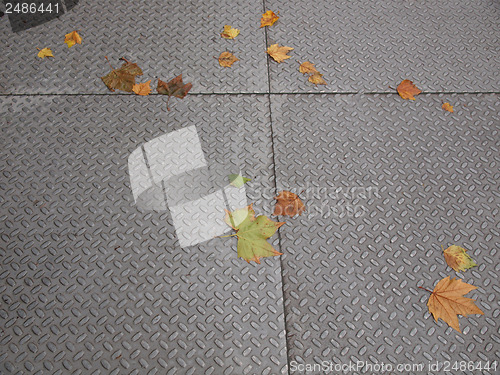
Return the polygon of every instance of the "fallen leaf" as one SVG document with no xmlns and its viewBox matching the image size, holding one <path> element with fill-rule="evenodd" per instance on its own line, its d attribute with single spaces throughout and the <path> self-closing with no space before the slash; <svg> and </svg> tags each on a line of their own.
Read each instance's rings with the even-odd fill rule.
<svg viewBox="0 0 500 375">
<path fill-rule="evenodd" d="M 454 106 L 450 105 L 450 103 L 446 102 L 447 103 L 443 103 L 442 108 L 444 110 L 448 111 L 452 113 L 455 111 L 453 111 L 453 107 Z"/>
<path fill-rule="evenodd" d="M 302 63 L 299 68 L 299 72 L 305 74 L 312 74 L 319 73 L 319 72 L 312 63 L 305 61 L 307 62 Z"/>
<path fill-rule="evenodd" d="M 463 296 L 473 290 L 478 288 L 474 286 L 453 278 L 451 280 L 449 276 L 438 282 L 431 294 L 427 304 L 430 313 L 432 313 L 436 321 L 440 318 L 457 331 L 461 333 L 457 314 L 465 317 L 470 314 L 485 314 L 474 304 L 474 300 Z"/>
<path fill-rule="evenodd" d="M 323 75 L 319 73 L 312 74 L 314 75 L 309 76 L 308 81 L 314 84 L 319 85 L 325 85 L 327 84 L 325 80 L 322 77 Z"/>
<path fill-rule="evenodd" d="M 168 95 L 167 104 L 167 110 L 170 110 L 168 103 L 172 96 L 182 99 L 185 97 L 192 87 L 191 83 L 184 84 L 182 80 L 182 73 L 180 75 L 174 78 L 170 81 L 166 83 L 158 79 L 158 83 L 157 90 L 158 93 L 164 95 Z"/>
<path fill-rule="evenodd" d="M 262 15 L 261 22 L 261 28 L 267 26 L 271 26 L 280 18 L 272 11 L 267 11 Z"/>
<path fill-rule="evenodd" d="M 305 205 L 297 195 L 291 192 L 287 191 L 281 191 L 275 199 L 277 200 L 274 212 L 274 215 L 286 215 L 292 217 L 296 215 L 301 215 L 305 210 Z"/>
<path fill-rule="evenodd" d="M 276 61 L 279 63 L 283 62 L 285 60 L 290 58 L 291 57 L 286 54 L 294 48 L 283 46 L 280 47 L 278 44 L 273 44 L 268 48 L 266 52 Z"/>
<path fill-rule="evenodd" d="M 149 95 L 151 93 L 151 89 L 150 84 L 151 80 L 148 81 L 144 83 L 134 84 L 133 87 L 133 92 L 134 92 L 138 95 L 145 96 Z"/>
<path fill-rule="evenodd" d="M 452 268 L 457 272 L 464 271 L 477 265 L 473 260 L 466 252 L 467 250 L 461 247 L 453 245 L 444 250 L 443 248 L 444 257 L 448 265 Z"/>
<path fill-rule="evenodd" d="M 224 27 L 224 31 L 221 33 L 221 37 L 227 39 L 233 39 L 237 36 L 239 35 L 240 31 L 239 29 L 233 28 L 229 25 L 225 25 Z"/>
<path fill-rule="evenodd" d="M 222 52 L 218 59 L 220 66 L 225 67 L 231 67 L 231 66 L 234 62 L 239 61 L 239 59 L 231 53 L 229 52 Z"/>
<path fill-rule="evenodd" d="M 48 57 L 54 57 L 53 53 L 52 53 L 51 49 L 47 48 L 39 49 L 39 51 L 37 56 L 43 59 L 43 58 Z"/>
<path fill-rule="evenodd" d="M 66 33 L 64 42 L 68 45 L 68 48 L 71 48 L 73 45 L 82 43 L 82 39 L 77 32 L 78 31 L 74 31 L 72 32 L 67 34 Z"/>
<path fill-rule="evenodd" d="M 117 69 L 113 69 L 110 63 L 112 71 L 105 76 L 101 78 L 110 91 L 114 91 L 116 89 L 128 92 L 132 92 L 135 84 L 135 77 L 143 74 L 142 70 L 138 66 L 137 64 L 130 62 L 123 58 L 119 59 L 125 61 L 123 65 Z"/>
<path fill-rule="evenodd" d="M 401 82 L 397 88 L 397 90 L 399 94 L 403 99 L 408 100 L 406 99 L 415 100 L 414 96 L 415 96 L 421 93 L 421 90 L 420 90 L 414 85 L 412 81 L 406 79 Z"/>
<path fill-rule="evenodd" d="M 251 181 L 251 179 L 244 177 L 239 174 L 230 174 L 228 177 L 231 185 L 235 186 L 236 188 L 240 188 L 247 182 Z"/>
<path fill-rule="evenodd" d="M 265 240 L 275 234 L 278 228 L 285 224 L 282 222 L 275 222 L 267 217 L 262 215 L 255 217 L 255 213 L 251 204 L 247 207 L 230 212 L 226 210 L 225 222 L 235 230 L 238 239 L 237 250 L 238 257 L 241 257 L 249 263 L 253 261 L 260 264 L 260 258 L 283 255 L 275 249 Z"/>
</svg>

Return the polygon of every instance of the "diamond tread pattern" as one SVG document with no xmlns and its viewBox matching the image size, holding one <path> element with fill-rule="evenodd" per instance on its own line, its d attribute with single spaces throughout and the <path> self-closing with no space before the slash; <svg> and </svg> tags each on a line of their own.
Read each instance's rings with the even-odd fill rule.
<svg viewBox="0 0 500 375">
<path fill-rule="evenodd" d="M 269 212 L 274 192 L 274 182 L 268 98 L 261 96 L 190 96 L 188 101 L 171 101 L 172 111 L 167 113 L 164 98 L 126 96 L 47 96 L 39 97 L 2 97 L 0 163 L 1 167 L 0 292 L 1 298 L 0 373 L 99 374 L 286 374 L 286 353 L 280 265 L 278 258 L 266 259 L 259 266 L 236 258 L 236 238 L 214 239 L 196 246 L 180 248 L 174 235 L 172 220 L 168 212 L 144 211 L 134 205 L 126 160 L 131 152 L 149 140 L 187 126 L 196 125 L 208 164 L 214 165 L 234 162 L 250 176 L 257 176 L 248 186 L 248 194 L 258 214 Z M 277 237 L 273 245 L 279 249 Z"/>
<path fill-rule="evenodd" d="M 397 363 L 426 364 L 437 361 L 500 361 L 498 318 L 500 313 L 498 252 L 500 241 L 498 222 L 500 203 L 500 95 L 420 95 L 416 102 L 404 101 L 397 95 L 291 95 L 271 96 L 277 182 L 278 188 L 301 193 L 308 211 L 284 225 L 281 230 L 285 309 L 290 363 L 315 364 L 325 360 L 337 365 L 360 361 L 391 364 L 396 368 Z M 441 320 L 436 323 L 426 307 L 429 293 L 416 287 L 420 285 L 432 290 L 437 282 L 447 276 L 457 277 L 479 288 L 466 296 L 474 299 L 485 314 L 460 318 L 461 335 Z M 464 246 L 479 266 L 464 273 L 456 273 L 445 264 L 441 247 L 454 244 Z M 441 99 L 455 104 L 455 114 L 441 109 Z"/>
<path fill-rule="evenodd" d="M 404 79 L 411 79 L 425 92 L 498 92 L 500 85 L 500 39 L 498 31 L 500 27 L 500 3 L 496 1 L 446 0 L 437 2 L 423 1 L 376 0 L 372 1 L 357 0 L 309 2 L 299 1 L 266 0 L 266 8 L 279 13 L 280 20 L 268 30 L 268 44 L 278 43 L 295 49 L 289 55 L 293 57 L 282 64 L 272 63 L 270 67 L 271 92 L 289 93 L 322 92 L 389 92 L 389 86 L 394 88 Z M 316 87 L 298 72 L 298 62 L 311 61 L 316 67 L 323 75 L 329 85 Z"/>
<path fill-rule="evenodd" d="M 151 79 L 155 90 L 157 77 L 165 81 L 182 73 L 185 82 L 193 83 L 192 93 L 260 93 L 268 91 L 267 67 L 264 30 L 259 28 L 259 20 L 262 13 L 262 2 L 251 3 L 243 0 L 210 2 L 193 0 L 168 2 L 157 0 L 142 2 L 127 0 L 112 0 L 103 2 L 80 1 L 73 9 L 59 18 L 23 32 L 12 33 L 7 17 L 0 18 L 0 43 L 3 47 L 0 56 L 0 94 L 103 94 L 110 93 L 100 78 L 110 71 L 105 55 L 109 58 L 114 68 L 121 66 L 119 58 L 123 57 L 138 64 L 145 74 L 137 78 L 136 82 L 145 82 Z M 223 50 L 234 53 L 239 59 L 231 68 L 220 68 L 217 58 Z M 74 30 L 80 30 L 83 42 L 68 49 L 64 41 L 64 35 Z M 239 36 L 232 41 L 219 37 L 226 23 L 242 30 Z M 43 59 L 37 57 L 37 48 L 50 47 L 56 57 Z"/>
</svg>

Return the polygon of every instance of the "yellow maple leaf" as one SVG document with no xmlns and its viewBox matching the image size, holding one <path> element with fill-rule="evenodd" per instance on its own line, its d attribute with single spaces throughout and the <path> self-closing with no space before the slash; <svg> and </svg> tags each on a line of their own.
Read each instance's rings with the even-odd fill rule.
<svg viewBox="0 0 500 375">
<path fill-rule="evenodd" d="M 414 85 L 412 81 L 404 79 L 397 88 L 397 90 L 399 94 L 402 98 L 406 100 L 409 99 L 411 100 L 415 100 L 414 96 L 415 96 L 421 93 L 421 90 L 420 90 Z"/>
<path fill-rule="evenodd" d="M 315 68 L 314 64 L 311 63 L 307 61 L 303 63 L 302 63 L 299 68 L 299 72 L 305 74 L 312 74 L 319 73 L 319 71 Z"/>
<path fill-rule="evenodd" d="M 278 44 L 273 44 L 268 48 L 266 52 L 276 61 L 280 63 L 287 59 L 291 58 L 292 57 L 286 54 L 294 48 L 283 46 L 280 47 Z"/>
<path fill-rule="evenodd" d="M 453 245 L 443 250 L 444 258 L 448 265 L 452 268 L 457 272 L 459 271 L 463 271 L 478 265 L 474 261 L 466 252 L 467 250 L 461 247 Z"/>
<path fill-rule="evenodd" d="M 442 108 L 442 109 L 453 113 L 454 112 L 453 110 L 453 106 L 449 104 L 451 103 L 445 102 L 447 103 L 443 103 Z"/>
<path fill-rule="evenodd" d="M 231 65 L 235 62 L 240 60 L 230 52 L 222 52 L 219 57 L 218 59 L 220 66 L 225 67 L 231 67 Z"/>
<path fill-rule="evenodd" d="M 239 35 L 240 31 L 239 29 L 233 28 L 229 25 L 225 25 L 224 27 L 224 31 L 220 34 L 222 38 L 229 39 L 233 39 L 237 36 Z"/>
<path fill-rule="evenodd" d="M 73 45 L 82 43 L 82 39 L 77 32 L 78 31 L 74 31 L 65 35 L 65 41 L 64 41 L 68 46 L 68 48 L 71 48 Z"/>
<path fill-rule="evenodd" d="M 267 11 L 262 15 L 261 22 L 261 28 L 267 26 L 271 26 L 280 18 L 272 11 Z"/>
<path fill-rule="evenodd" d="M 40 50 L 39 51 L 37 56 L 43 59 L 43 58 L 48 57 L 54 57 L 54 56 L 50 48 L 44 48 Z"/>
<path fill-rule="evenodd" d="M 144 83 L 134 84 L 132 88 L 133 92 L 134 92 L 138 95 L 145 96 L 150 94 L 151 90 L 150 84 L 151 80 L 150 80 Z"/>
<path fill-rule="evenodd" d="M 324 76 L 318 72 L 319 73 L 314 73 L 313 75 L 309 76 L 308 81 L 316 85 L 325 85 L 327 84 L 325 80 L 321 77 Z"/>
<path fill-rule="evenodd" d="M 464 295 L 477 288 L 474 286 L 453 278 L 451 280 L 449 276 L 438 282 L 431 294 L 427 304 L 430 313 L 432 313 L 436 321 L 440 318 L 457 331 L 461 333 L 457 314 L 465 317 L 470 314 L 484 314 L 474 303 L 473 299 L 464 297 Z"/>
</svg>

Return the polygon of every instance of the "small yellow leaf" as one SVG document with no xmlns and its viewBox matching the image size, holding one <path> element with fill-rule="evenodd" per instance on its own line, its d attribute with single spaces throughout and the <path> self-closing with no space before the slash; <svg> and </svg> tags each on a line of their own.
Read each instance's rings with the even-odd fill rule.
<svg viewBox="0 0 500 375">
<path fill-rule="evenodd" d="M 220 66 L 225 67 L 231 67 L 231 66 L 234 62 L 239 61 L 239 59 L 231 53 L 227 52 L 222 52 L 218 59 Z"/>
<path fill-rule="evenodd" d="M 225 25 L 224 27 L 224 31 L 221 33 L 221 37 L 227 39 L 233 39 L 237 36 L 239 35 L 240 31 L 239 29 L 233 28 L 229 25 Z"/>
<path fill-rule="evenodd" d="M 299 68 L 299 72 L 305 74 L 312 74 L 319 73 L 319 71 L 313 66 L 315 65 L 311 63 L 306 61 L 307 62 L 302 63 Z"/>
<path fill-rule="evenodd" d="M 52 52 L 51 49 L 47 48 L 40 49 L 37 56 L 43 59 L 43 58 L 48 57 L 54 57 Z"/>
<path fill-rule="evenodd" d="M 268 48 L 266 52 L 276 61 L 280 63 L 287 59 L 291 58 L 292 57 L 286 54 L 294 48 L 283 46 L 280 47 L 278 44 L 273 44 Z"/>
<path fill-rule="evenodd" d="M 261 21 L 261 26 L 259 27 L 271 26 L 280 18 L 272 11 L 266 11 L 262 16 Z"/>
<path fill-rule="evenodd" d="M 144 83 L 134 84 L 132 90 L 138 95 L 145 96 L 150 94 L 151 90 L 150 84 L 151 80 L 150 80 Z"/>
<path fill-rule="evenodd" d="M 451 103 L 445 102 L 447 103 L 443 103 L 442 108 L 442 109 L 453 113 L 454 112 L 453 110 L 453 106 L 449 104 Z"/>
<path fill-rule="evenodd" d="M 430 296 L 427 304 L 430 314 L 431 312 L 436 321 L 440 318 L 446 322 L 450 326 L 461 333 L 459 326 L 458 315 L 466 316 L 470 314 L 479 314 L 484 315 L 483 311 L 476 306 L 473 299 L 471 299 L 463 296 L 478 287 L 462 282 L 462 279 L 457 280 L 448 276 L 438 282 Z"/>
<path fill-rule="evenodd" d="M 414 85 L 412 81 L 404 79 L 397 88 L 397 90 L 399 94 L 402 98 L 406 100 L 409 99 L 411 100 L 415 100 L 414 96 L 415 96 L 421 93 L 421 90 L 420 90 Z"/>
<path fill-rule="evenodd" d="M 453 245 L 442 251 L 443 252 L 446 263 L 457 272 L 459 271 L 463 271 L 478 265 L 474 261 L 466 252 L 467 250 L 461 247 Z"/>
<path fill-rule="evenodd" d="M 322 77 L 323 75 L 319 73 L 315 73 L 309 77 L 308 80 L 310 82 L 316 85 L 325 85 L 327 84 L 325 80 Z"/>
<path fill-rule="evenodd" d="M 82 39 L 77 32 L 78 31 L 74 31 L 65 35 L 65 41 L 64 41 L 68 46 L 68 48 L 71 48 L 73 45 L 82 43 Z"/>
</svg>

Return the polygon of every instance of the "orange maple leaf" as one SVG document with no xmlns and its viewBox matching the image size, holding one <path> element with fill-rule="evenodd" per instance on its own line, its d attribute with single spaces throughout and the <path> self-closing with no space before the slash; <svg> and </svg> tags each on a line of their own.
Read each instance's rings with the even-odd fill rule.
<svg viewBox="0 0 500 375">
<path fill-rule="evenodd" d="M 268 48 L 266 52 L 277 62 L 280 63 L 287 59 L 291 58 L 291 56 L 288 56 L 287 53 L 292 50 L 293 50 L 293 48 L 284 46 L 280 46 L 277 44 L 273 44 Z"/>
<path fill-rule="evenodd" d="M 474 299 L 471 299 L 463 296 L 478 287 L 465 283 L 460 279 L 455 279 L 448 276 L 438 282 L 431 294 L 427 304 L 430 313 L 432 313 L 436 321 L 440 318 L 457 331 L 461 332 L 459 327 L 458 314 L 464 316 L 471 314 L 485 314 L 474 303 Z M 426 289 L 421 287 L 419 288 Z"/>
<path fill-rule="evenodd" d="M 277 200 L 274 212 L 274 215 L 282 215 L 282 216 L 286 215 L 292 217 L 296 215 L 301 215 L 305 210 L 305 205 L 297 195 L 291 192 L 287 191 L 281 191 L 275 199 Z"/>
<path fill-rule="evenodd" d="M 310 63 L 311 62 L 306 61 L 299 66 L 299 72 L 305 74 L 312 74 L 319 73 L 319 71 L 315 68 L 314 64 Z"/>
<path fill-rule="evenodd" d="M 453 106 L 451 105 L 449 105 L 451 104 L 447 102 L 442 104 L 442 109 L 448 111 L 452 113 L 454 112 L 453 110 Z"/>
<path fill-rule="evenodd" d="M 314 75 L 309 76 L 308 81 L 316 85 L 326 85 L 327 83 L 322 77 L 323 75 L 319 73 L 312 74 Z"/>
<path fill-rule="evenodd" d="M 408 100 L 406 99 L 415 100 L 414 96 L 415 96 L 421 93 L 421 90 L 420 90 L 414 85 L 412 81 L 406 79 L 401 82 L 397 88 L 397 90 L 399 94 L 403 99 Z"/>
<path fill-rule="evenodd" d="M 64 41 L 68 46 L 68 48 L 71 48 L 73 45 L 82 43 L 82 39 L 77 32 L 78 31 L 74 31 L 65 35 L 65 41 Z"/>
<path fill-rule="evenodd" d="M 132 90 L 138 95 L 144 96 L 149 95 L 150 92 L 151 94 L 151 89 L 150 84 L 151 80 L 148 81 L 144 83 L 134 84 Z"/>
<path fill-rule="evenodd" d="M 272 11 L 267 11 L 262 15 L 261 22 L 261 28 L 267 26 L 271 26 L 280 18 Z"/>
<path fill-rule="evenodd" d="M 220 66 L 225 67 L 231 67 L 234 62 L 239 61 L 239 59 L 231 53 L 229 52 L 222 52 L 219 57 L 218 59 Z"/>
</svg>

